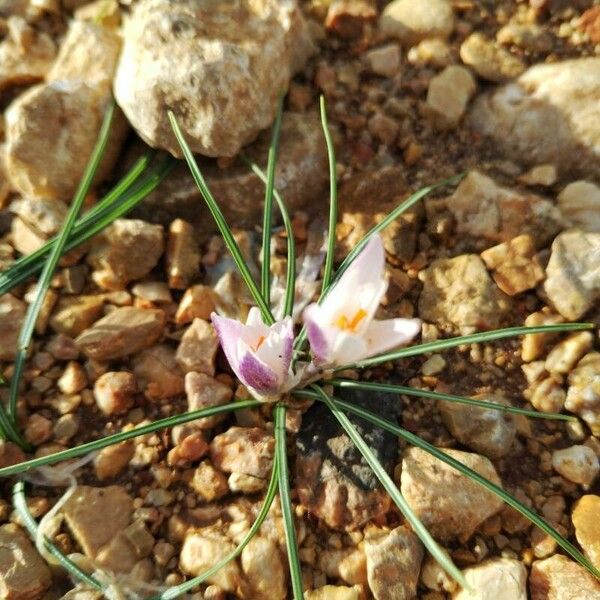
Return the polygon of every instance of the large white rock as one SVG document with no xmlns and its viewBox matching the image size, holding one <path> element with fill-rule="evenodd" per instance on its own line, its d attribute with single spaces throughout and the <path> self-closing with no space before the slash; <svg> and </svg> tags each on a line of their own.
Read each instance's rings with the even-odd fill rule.
<svg viewBox="0 0 600 600">
<path fill-rule="evenodd" d="M 523 564 L 515 559 L 503 558 L 495 558 L 472 567 L 467 568 L 463 572 L 466 580 L 470 585 L 472 589 L 461 589 L 451 596 L 453 600 L 527 600 L 527 572 Z"/>
<path fill-rule="evenodd" d="M 571 171 L 584 175 L 598 176 L 600 172 L 600 104 L 598 100 L 600 93 L 600 57 L 570 60 L 552 64 L 542 64 L 531 67 L 515 81 L 480 96 L 474 105 L 471 114 L 471 121 L 475 129 L 493 138 L 499 149 L 512 159 L 517 159 L 528 165 L 555 164 L 563 174 Z"/>
<path fill-rule="evenodd" d="M 312 49 L 301 14 L 294 0 L 263 0 L 259 2 L 248 0 L 183 0 L 176 2 L 165 0 L 142 0 L 135 5 L 124 27 L 124 46 L 115 81 L 115 95 L 119 104 L 141 137 L 152 146 L 163 148 L 180 157 L 181 152 L 173 134 L 167 115 L 168 109 L 173 111 L 193 151 L 210 156 L 233 156 L 273 121 L 279 95 L 286 90 L 292 73 L 302 66 Z"/>
</svg>

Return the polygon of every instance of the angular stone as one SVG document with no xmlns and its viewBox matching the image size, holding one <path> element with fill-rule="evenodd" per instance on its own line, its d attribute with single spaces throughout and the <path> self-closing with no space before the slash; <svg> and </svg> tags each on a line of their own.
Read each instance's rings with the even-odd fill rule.
<svg viewBox="0 0 600 600">
<path fill-rule="evenodd" d="M 554 346 L 548 355 L 545 362 L 545 369 L 551 373 L 568 374 L 588 351 L 592 349 L 594 335 L 589 331 L 583 331 L 571 334 Z"/>
<path fill-rule="evenodd" d="M 360 600 L 361 596 L 361 590 L 360 586 L 349 587 L 343 586 L 325 585 L 325 586 L 312 590 L 307 590 L 305 593 L 305 600 Z"/>
<path fill-rule="evenodd" d="M 272 540 L 257 534 L 243 550 L 241 557 L 241 563 L 244 574 L 253 590 L 252 598 L 259 600 L 283 600 L 287 597 L 286 574 L 287 566 L 284 562 L 277 544 Z"/>
<path fill-rule="evenodd" d="M 530 596 L 532 600 L 600 600 L 600 582 L 582 566 L 562 555 L 555 555 L 550 558 L 533 563 L 529 580 Z"/>
<path fill-rule="evenodd" d="M 496 35 L 496 41 L 501 44 L 506 45 L 513 45 L 534 52 L 547 53 L 551 51 L 555 43 L 553 34 L 542 26 L 535 23 L 519 23 L 511 21 L 500 29 Z"/>
<path fill-rule="evenodd" d="M 73 535 L 87 556 L 93 559 L 97 556 L 101 549 L 129 525 L 132 517 L 133 501 L 122 486 L 111 486 L 100 488 L 85 486 L 78 486 L 62 508 L 62 512 Z"/>
<path fill-rule="evenodd" d="M 526 234 L 488 249 L 481 253 L 482 258 L 488 268 L 492 270 L 493 279 L 501 290 L 508 295 L 513 296 L 534 287 L 544 279 L 545 273 L 537 257 L 533 241 L 530 235 Z"/>
<path fill-rule="evenodd" d="M 270 125 L 274 117 L 280 91 L 286 89 L 294 70 L 302 67 L 311 50 L 301 12 L 294 2 L 281 3 L 276 0 L 267 0 L 258 4 L 247 0 L 220 2 L 218 12 L 209 0 L 184 0 L 174 4 L 166 0 L 144 0 L 137 3 L 124 26 L 124 45 L 115 81 L 115 96 L 125 113 L 142 138 L 152 146 L 166 149 L 176 156 L 181 156 L 181 151 L 172 131 L 167 115 L 169 110 L 173 111 L 192 151 L 208 156 L 234 156 L 263 129 Z"/>
<path fill-rule="evenodd" d="M 164 247 L 163 236 L 163 228 L 159 225 L 153 225 L 142 220 L 130 219 L 117 219 L 94 240 L 90 251 L 87 257 L 87 261 L 95 270 L 92 277 L 99 286 L 105 289 L 116 290 L 123 289 L 131 281 L 141 279 L 151 271 L 157 264 L 163 252 Z"/>
<path fill-rule="evenodd" d="M 229 490 L 227 478 L 208 461 L 203 461 L 198 466 L 194 472 L 190 485 L 202 500 L 206 502 L 212 502 L 227 494 Z"/>
<path fill-rule="evenodd" d="M 0 44 L 0 91 L 13 86 L 23 86 L 42 80 L 48 72 L 56 55 L 56 47 L 51 37 L 46 33 L 34 29 L 23 19 L 17 16 L 8 17 L 6 24 L 9 31 Z"/>
<path fill-rule="evenodd" d="M 65 295 L 60 297 L 49 321 L 50 327 L 57 333 L 66 335 L 74 338 L 89 327 L 103 315 L 104 299 L 101 295 L 92 295 L 70 296 Z"/>
<path fill-rule="evenodd" d="M 411 0 L 394 0 L 385 7 L 380 19 L 379 28 L 383 35 L 398 38 L 401 43 L 409 46 L 413 45 L 426 38 L 447 38 L 453 30 L 454 24 L 454 17 L 451 4 L 445 0 L 425 0 L 415 3 Z"/>
<path fill-rule="evenodd" d="M 476 83 L 469 70 L 459 66 L 453 65 L 447 67 L 439 74 L 432 78 L 429 85 L 426 103 L 434 124 L 439 130 L 453 129 L 457 127 L 465 112 L 468 104 L 476 89 Z"/>
<path fill-rule="evenodd" d="M 36 251 L 43 246 L 47 238 L 27 224 L 19 217 L 14 217 L 11 223 L 11 237 L 12 245 L 16 251 L 24 255 L 27 255 Z"/>
<path fill-rule="evenodd" d="M 170 288 L 181 289 L 186 289 L 189 284 L 198 276 L 200 263 L 200 252 L 193 226 L 189 223 L 181 219 L 175 219 L 169 227 L 166 255 L 166 263 L 169 285 Z"/>
<path fill-rule="evenodd" d="M 320 403 L 316 403 L 303 416 L 302 427 L 296 439 L 296 471 L 295 486 L 301 504 L 330 527 L 336 529 L 356 529 L 368 521 L 377 519 L 388 511 L 391 503 L 390 498 L 380 486 L 379 481 L 360 453 L 327 408 Z M 392 435 L 357 418 L 349 417 L 353 423 L 388 472 L 392 470 L 396 454 L 396 441 Z M 340 396 L 353 403 L 378 412 L 382 417 L 394 420 L 396 415 L 397 398 L 390 394 L 376 394 L 356 391 L 340 390 Z"/>
<path fill-rule="evenodd" d="M 384 77 L 392 77 L 397 74 L 400 68 L 401 52 L 400 48 L 398 44 L 391 43 L 377 48 L 372 49 L 365 53 L 365 61 L 369 70 L 374 74 Z"/>
<path fill-rule="evenodd" d="M 43 237 L 48 237 L 57 233 L 61 227 L 67 214 L 67 206 L 63 203 L 58 201 L 41 198 L 36 199 L 26 198 L 21 198 L 12 202 L 9 207 L 12 212 L 20 217 L 24 223 L 34 230 L 38 234 Z"/>
<path fill-rule="evenodd" d="M 477 171 L 471 171 L 447 201 L 447 207 L 455 218 L 457 232 L 487 239 L 498 242 L 506 242 L 522 234 L 530 234 L 537 246 L 542 246 L 563 228 L 563 222 L 560 212 L 551 202 L 533 194 L 526 194 L 497 185 L 494 180 Z"/>
<path fill-rule="evenodd" d="M 500 458 L 509 452 L 516 435 L 516 423 L 509 413 L 491 409 L 484 409 L 448 401 L 440 401 L 438 405 L 443 422 L 455 439 L 476 451 L 492 459 Z M 490 396 L 481 393 L 473 398 L 506 405 L 511 405 L 503 396 Z"/>
<path fill-rule="evenodd" d="M 93 391 L 95 400 L 98 407 L 103 413 L 108 415 L 124 413 L 134 404 L 134 396 L 137 392 L 137 383 L 135 377 L 130 373 L 125 371 L 117 372 L 110 371 L 101 375 L 95 382 Z"/>
<path fill-rule="evenodd" d="M 572 514 L 572 521 L 575 528 L 575 534 L 579 543 L 583 549 L 586 555 L 596 568 L 600 568 L 600 522 L 598 519 L 600 508 L 600 497 L 596 495 L 583 495 L 577 502 Z"/>
<path fill-rule="evenodd" d="M 452 595 L 452 600 L 527 600 L 527 571 L 523 563 L 511 558 L 494 558 L 464 570 L 463 574 L 472 589 L 461 589 Z"/>
<path fill-rule="evenodd" d="M 192 286 L 186 290 L 179 304 L 175 317 L 175 322 L 179 325 L 185 324 L 191 322 L 196 318 L 208 321 L 216 307 L 217 298 L 215 293 L 209 286 L 199 285 Z"/>
<path fill-rule="evenodd" d="M 566 231 L 557 236 L 552 245 L 552 252 L 546 269 L 547 277 L 544 285 L 544 289 L 548 297 L 556 309 L 567 319 L 573 321 L 578 319 L 590 309 L 600 297 L 600 233 L 586 233 L 580 230 L 575 229 Z"/>
<path fill-rule="evenodd" d="M 480 33 L 476 32 L 471 34 L 462 44 L 460 48 L 460 57 L 465 64 L 471 67 L 481 78 L 495 82 L 504 82 L 519 76 L 525 69 L 525 65 L 521 60 Z"/>
<path fill-rule="evenodd" d="M 451 259 L 439 259 L 433 262 L 430 267 L 420 273 L 424 286 L 419 299 L 419 314 L 424 320 L 444 326 L 457 329 L 464 333 L 470 333 L 482 329 L 493 329 L 499 326 L 504 316 L 510 309 L 509 298 L 499 290 L 489 276 L 481 259 L 476 255 L 462 255 Z"/>
<path fill-rule="evenodd" d="M 410 600 L 415 599 L 421 564 L 424 554 L 423 546 L 414 532 L 405 526 L 400 526 L 389 532 L 383 531 L 376 533 L 370 532 L 366 538 L 364 547 L 367 563 L 368 583 L 375 600 Z"/>
<path fill-rule="evenodd" d="M 327 157 L 319 120 L 315 114 L 286 112 L 283 117 L 275 178 L 275 186 L 284 199 L 290 213 L 302 209 L 318 210 L 324 200 L 328 184 Z M 254 228 L 261 218 L 264 198 L 264 184 L 241 160 L 221 169 L 214 161 L 198 158 L 198 162 L 210 188 L 221 207 L 230 225 L 245 228 Z M 171 175 L 136 208 L 135 214 L 144 219 L 169 225 L 174 218 L 181 218 L 193 225 L 198 233 L 204 234 L 215 231 L 216 227 L 205 206 L 204 201 L 186 165 L 183 163 L 176 165 Z M 257 141 L 243 150 L 250 159 L 266 171 L 266 159 L 271 138 L 270 130 L 260 134 Z M 274 220 L 278 221 L 279 217 L 275 209 Z"/>
<path fill-rule="evenodd" d="M 184 390 L 184 381 L 183 374 L 176 361 L 175 350 L 166 344 L 158 344 L 142 351 L 133 358 L 133 371 L 141 390 L 149 400 L 163 400 L 181 394 Z"/>
<path fill-rule="evenodd" d="M 599 177 L 600 171 L 600 107 L 597 101 L 600 90 L 600 58 L 594 57 L 537 65 L 530 68 L 514 82 L 480 96 L 474 104 L 471 114 L 471 122 L 475 129 L 493 139 L 498 149 L 512 160 L 518 160 L 526 165 L 555 164 L 562 174 L 576 173 L 585 176 Z"/>
<path fill-rule="evenodd" d="M 188 403 L 188 411 L 194 411 L 220 405 L 225 404 L 231 400 L 233 395 L 231 388 L 217 380 L 203 373 L 189 372 L 185 376 L 185 387 Z M 224 419 L 224 415 L 216 415 L 204 418 L 192 422 L 194 426 L 200 429 L 209 429 L 214 427 Z"/>
<path fill-rule="evenodd" d="M 237 472 L 265 479 L 269 476 L 273 462 L 274 448 L 274 440 L 273 435 L 258 427 L 249 428 L 233 426 L 225 432 L 216 436 L 211 443 L 210 447 L 211 459 L 214 465 L 223 471 L 228 473 Z"/>
<path fill-rule="evenodd" d="M 455 538 L 465 542 L 482 522 L 499 511 L 504 504 L 500 499 L 451 467 L 419 448 L 409 448 L 405 453 L 402 461 L 401 484 L 401 492 L 413 510 L 431 532 L 433 536 L 442 541 L 448 541 Z M 497 485 L 502 484 L 492 463 L 486 458 L 477 454 L 448 449 L 443 452 L 474 470 Z"/>
<path fill-rule="evenodd" d="M 101 481 L 115 477 L 121 473 L 127 466 L 129 462 L 133 457 L 135 452 L 134 443 L 129 440 L 102 449 L 94 459 L 94 465 L 96 477 Z"/>
<path fill-rule="evenodd" d="M 26 196 L 69 200 L 76 189 L 96 142 L 106 107 L 110 99 L 112 77 L 120 47 L 120 36 L 95 24 L 73 21 L 46 83 L 35 86 L 17 98 L 6 112 L 6 161 L 8 174 L 14 187 Z M 96 182 L 104 179 L 110 172 L 118 156 L 121 144 L 128 127 L 122 116 L 116 115 L 105 154 L 96 175 Z"/>
<path fill-rule="evenodd" d="M 571 183 L 564 188 L 557 197 L 559 208 L 563 216 L 572 226 L 587 232 L 591 232 L 600 233 L 600 187 L 591 182 L 582 180 Z"/>
<path fill-rule="evenodd" d="M 552 451 L 552 465 L 554 470 L 570 481 L 581 485 L 587 490 L 600 471 L 600 465 L 597 457 L 594 451 L 586 445 L 575 445 L 564 449 Z"/>
<path fill-rule="evenodd" d="M 110 360 L 133 354 L 155 343 L 162 335 L 165 325 L 165 314 L 162 310 L 131 307 L 119 307 L 98 321 L 94 323 L 92 327 L 84 331 L 76 340 L 77 345 L 86 356 L 95 360 Z"/>
<path fill-rule="evenodd" d="M 594 435 L 600 436 L 600 352 L 590 352 L 580 360 L 577 366 L 569 375 L 569 385 L 565 405 L 566 409 L 580 416 L 590 427 Z"/>
<path fill-rule="evenodd" d="M 345 39 L 354 39 L 362 36 L 366 26 L 374 22 L 377 17 L 377 10 L 376 3 L 372 0 L 333 0 L 329 6 L 325 21 L 325 26 L 327 31 Z"/>
<path fill-rule="evenodd" d="M 214 375 L 215 371 L 215 359 L 219 344 L 218 337 L 212 325 L 203 319 L 195 318 L 182 337 L 176 353 L 176 361 L 184 372 L 188 373 L 194 371 L 208 375 Z"/>
<path fill-rule="evenodd" d="M 14 360 L 17 352 L 18 340 L 22 324 L 24 320 L 27 309 L 27 304 L 8 293 L 0 296 L 0 360 Z"/>
<path fill-rule="evenodd" d="M 26 533 L 14 524 L 7 524 L 0 527 L 0 597 L 7 600 L 28 600 L 41 598 L 52 583 L 52 578 L 50 570 L 29 539 Z"/>
</svg>

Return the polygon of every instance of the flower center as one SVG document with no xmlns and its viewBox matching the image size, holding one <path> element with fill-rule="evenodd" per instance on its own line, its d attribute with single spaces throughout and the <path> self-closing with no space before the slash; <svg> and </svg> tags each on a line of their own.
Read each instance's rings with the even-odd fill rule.
<svg viewBox="0 0 600 600">
<path fill-rule="evenodd" d="M 265 340 L 265 336 L 260 336 L 256 344 L 253 348 L 254 352 L 258 351 L 260 347 L 261 347 Z"/>
<path fill-rule="evenodd" d="M 367 312 L 363 309 L 359 309 L 350 320 L 346 315 L 341 315 L 334 323 L 339 329 L 343 330 L 347 330 L 355 332 L 358 326 L 363 319 L 367 316 Z"/>
</svg>

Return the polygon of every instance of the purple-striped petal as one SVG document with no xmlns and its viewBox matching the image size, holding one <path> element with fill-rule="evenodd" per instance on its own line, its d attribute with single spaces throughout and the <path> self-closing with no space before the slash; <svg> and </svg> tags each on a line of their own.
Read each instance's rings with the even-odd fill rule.
<svg viewBox="0 0 600 600">
<path fill-rule="evenodd" d="M 252 388 L 260 393 L 272 393 L 277 391 L 278 381 L 277 374 L 250 352 L 247 352 L 242 358 L 239 364 L 239 369 L 236 373 L 241 381 L 247 386 Z"/>
<path fill-rule="evenodd" d="M 328 358 L 329 348 L 329 344 L 325 333 L 317 321 L 319 309 L 318 304 L 311 304 L 304 310 L 303 317 L 307 330 L 307 334 L 313 355 L 317 360 L 317 362 L 326 362 Z"/>
<path fill-rule="evenodd" d="M 238 351 L 237 353 L 238 342 L 242 336 L 243 331 L 245 326 L 237 320 L 231 319 L 217 315 L 216 313 L 211 313 L 211 320 L 219 338 L 222 348 L 232 369 L 237 373 L 239 366 Z"/>
</svg>

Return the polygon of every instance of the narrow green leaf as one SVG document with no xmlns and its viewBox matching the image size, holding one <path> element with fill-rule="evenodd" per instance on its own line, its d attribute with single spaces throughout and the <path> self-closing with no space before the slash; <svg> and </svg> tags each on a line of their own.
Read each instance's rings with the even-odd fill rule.
<svg viewBox="0 0 600 600">
<path fill-rule="evenodd" d="M 293 312 L 295 293 L 296 265 L 296 260 L 295 243 L 293 227 L 289 212 L 281 195 L 274 189 L 273 194 L 280 210 L 287 238 L 287 254 L 286 281 L 284 303 L 284 315 L 292 316 Z M 241 158 L 258 177 L 266 184 L 267 178 L 265 174 L 256 163 L 249 160 L 247 156 L 241 153 Z"/>
<path fill-rule="evenodd" d="M 265 192 L 263 223 L 262 240 L 261 290 L 263 297 L 270 306 L 270 284 L 271 276 L 270 267 L 271 261 L 270 244 L 272 229 L 272 211 L 275 171 L 280 137 L 284 95 L 282 94 L 279 99 L 276 115 L 273 127 L 271 142 L 268 153 L 267 180 Z"/>
<path fill-rule="evenodd" d="M 263 317 L 264 322 L 269 325 L 275 323 L 267 302 L 258 288 L 243 257 L 242 253 L 220 208 L 209 188 L 200 170 L 172 111 L 168 111 L 168 117 L 175 135 L 190 169 L 191 173 L 222 236 L 226 245 L 230 252 L 238 269 Z"/>
<path fill-rule="evenodd" d="M 99 203 L 101 210 L 96 211 L 92 209 L 78 221 L 73 229 L 63 251 L 68 251 L 91 238 L 109 224 L 129 211 L 159 185 L 175 163 L 174 159 L 165 156 L 157 168 L 151 169 L 140 182 L 136 176 L 118 195 L 114 196 L 112 192 Z M 56 237 L 45 243 L 39 250 L 26 256 L 20 258 L 0 275 L 0 295 L 6 292 L 41 271 L 44 265 L 44 260 L 56 243 Z M 116 189 L 121 187 L 125 180 L 121 180 Z M 137 163 L 136 169 L 141 165 Z M 108 198 L 109 202 L 104 202 Z"/>
<path fill-rule="evenodd" d="M 200 575 L 151 598 L 148 600 L 172 600 L 190 591 L 204 582 L 226 565 L 239 556 L 251 540 L 258 532 L 267 517 L 278 488 L 278 476 L 279 470 L 277 456 L 274 461 L 269 484 L 264 499 L 262 506 L 256 519 L 253 524 L 237 547 L 219 561 L 212 567 Z"/>
<path fill-rule="evenodd" d="M 531 510 L 502 488 L 418 436 L 394 424 L 363 408 L 337 398 L 331 401 L 333 405 L 368 421 L 400 437 L 409 443 L 424 450 L 436 458 L 449 465 L 474 481 L 501 499 L 532 522 L 536 526 L 552 537 L 569 555 L 583 566 L 596 577 L 600 579 L 600 571 L 573 545 L 541 517 Z"/>
<path fill-rule="evenodd" d="M 402 358 L 420 355 L 425 353 L 434 352 L 467 344 L 482 343 L 529 334 L 544 333 L 555 333 L 586 330 L 594 329 L 595 325 L 591 323 L 564 323 L 566 324 L 514 327 L 439 340 L 410 346 L 360 361 L 355 364 L 338 367 L 334 370 L 343 370 L 351 368 L 363 368 L 384 363 Z"/>
<path fill-rule="evenodd" d="M 286 540 L 286 545 L 294 600 L 303 600 L 304 596 L 301 569 L 292 503 L 290 495 L 290 485 L 287 458 L 286 435 L 285 424 L 286 408 L 284 404 L 278 403 L 274 408 L 276 453 L 279 469 L 279 490 Z"/>
<path fill-rule="evenodd" d="M 456 567 L 447 553 L 434 539 L 406 501 L 392 480 L 371 449 L 348 418 L 340 409 L 341 404 L 333 399 L 319 386 L 313 384 L 312 388 L 316 393 L 321 401 L 325 403 L 367 462 L 385 489 L 411 526 L 426 548 L 434 558 L 444 569 L 450 575 L 463 587 L 469 587 L 461 571 Z"/>
<path fill-rule="evenodd" d="M 336 379 L 327 381 L 327 383 L 339 388 L 366 390 L 396 393 L 409 396 L 430 398 L 436 400 L 443 400 L 473 406 L 479 408 L 489 409 L 498 411 L 523 415 L 532 418 L 546 419 L 550 420 L 577 421 L 577 417 L 558 413 L 546 413 L 474 399 L 455 395 L 399 385 L 368 382 L 340 379 Z"/>
<path fill-rule="evenodd" d="M 37 320 L 56 267 L 63 253 L 66 242 L 92 183 L 98 167 L 104 154 L 110 132 L 115 106 L 113 99 L 107 108 L 97 141 L 80 183 L 73 199 L 60 233 L 49 255 L 37 285 L 34 301 L 29 305 L 19 336 L 16 357 L 14 363 L 14 373 L 11 379 L 9 395 L 8 414 L 12 421 L 16 423 L 17 401 L 20 382 L 29 348 Z"/>
<path fill-rule="evenodd" d="M 154 421 L 139 427 L 107 436 L 103 438 L 82 444 L 78 446 L 5 467 L 0 468 L 0 477 L 6 477 L 22 473 L 41 466 L 54 464 L 82 456 L 109 446 L 163 429 L 172 427 L 190 422 L 200 418 L 226 413 L 247 408 L 257 408 L 263 405 L 262 401 L 254 400 L 244 400 L 188 412 Z"/>
<path fill-rule="evenodd" d="M 87 585 L 100 591 L 104 591 L 104 586 L 92 576 L 83 571 L 80 567 L 64 554 L 47 538 L 45 538 L 45 547 L 72 576 Z M 35 540 L 39 526 L 31 514 L 28 507 L 24 491 L 25 483 L 19 480 L 13 487 L 13 506 L 20 518 L 32 539 Z"/>
<path fill-rule="evenodd" d="M 330 130 L 329 129 L 326 110 L 325 99 L 323 95 L 320 96 L 320 112 L 322 127 L 326 143 L 328 156 L 330 188 L 329 215 L 327 246 L 327 250 L 323 275 L 322 288 L 322 294 L 326 291 L 330 284 L 333 271 L 333 266 L 335 254 L 336 230 L 338 209 L 337 200 L 337 174 L 335 150 Z"/>
</svg>

